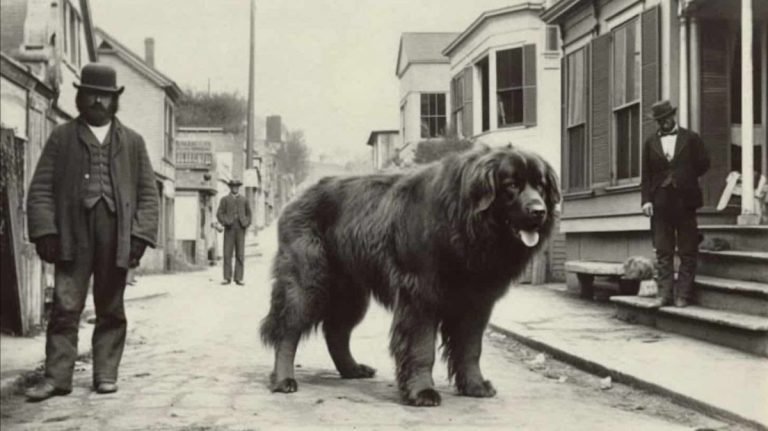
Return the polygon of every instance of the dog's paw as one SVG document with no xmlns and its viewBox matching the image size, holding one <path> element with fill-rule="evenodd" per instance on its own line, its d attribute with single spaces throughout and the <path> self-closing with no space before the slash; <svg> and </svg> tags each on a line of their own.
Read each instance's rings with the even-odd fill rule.
<svg viewBox="0 0 768 431">
<path fill-rule="evenodd" d="M 351 368 L 346 370 L 340 371 L 340 374 L 343 379 L 354 379 L 371 378 L 375 376 L 376 370 L 373 368 L 363 364 L 358 364 Z"/>
<path fill-rule="evenodd" d="M 481 382 L 469 382 L 459 387 L 458 388 L 459 393 L 464 396 L 485 398 L 486 397 L 491 397 L 495 396 L 497 392 L 490 381 L 486 380 Z"/>
<path fill-rule="evenodd" d="M 279 381 L 273 381 L 270 387 L 271 392 L 290 393 L 296 392 L 298 389 L 298 385 L 295 379 L 291 378 L 287 378 Z"/>
<path fill-rule="evenodd" d="M 441 397 L 439 393 L 435 390 L 431 388 L 427 388 L 429 389 L 424 389 L 418 392 L 415 397 L 406 400 L 407 404 L 414 406 L 421 407 L 433 407 L 441 405 Z"/>
</svg>

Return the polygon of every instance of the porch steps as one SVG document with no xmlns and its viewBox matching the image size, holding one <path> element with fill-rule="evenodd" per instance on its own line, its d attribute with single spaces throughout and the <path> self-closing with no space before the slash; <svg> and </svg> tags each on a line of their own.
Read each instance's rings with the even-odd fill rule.
<svg viewBox="0 0 768 431">
<path fill-rule="evenodd" d="M 729 250 L 719 251 L 701 250 L 699 254 L 698 274 L 733 279 L 768 283 L 768 251 L 741 251 Z"/>
<path fill-rule="evenodd" d="M 655 299 L 633 296 L 614 296 L 609 299 L 617 305 L 617 317 L 622 320 L 654 327 L 663 330 L 673 332 L 762 356 L 768 356 L 768 317 L 730 311 L 713 309 L 697 305 L 691 305 L 685 308 L 667 307 L 654 308 L 652 304 Z"/>
<path fill-rule="evenodd" d="M 703 307 L 717 310 L 732 311 L 753 315 L 768 317 L 768 284 L 748 281 L 728 279 L 708 276 L 697 276 L 695 281 L 696 287 L 695 291 L 697 304 Z"/>
<path fill-rule="evenodd" d="M 749 226 L 729 225 L 705 225 L 699 227 L 699 231 L 703 234 L 706 240 L 720 239 L 726 241 L 729 245 L 731 250 L 752 251 L 768 251 L 768 225 Z"/>
</svg>

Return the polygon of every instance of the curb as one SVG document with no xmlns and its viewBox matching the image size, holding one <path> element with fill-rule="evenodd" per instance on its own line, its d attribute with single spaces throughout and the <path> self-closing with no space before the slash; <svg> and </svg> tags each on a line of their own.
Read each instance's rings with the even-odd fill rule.
<svg viewBox="0 0 768 431">
<path fill-rule="evenodd" d="M 20 371 L 19 375 L 10 376 L 0 380 L 0 400 L 3 400 L 15 394 L 18 388 L 24 384 L 25 375 L 31 372 L 34 372 L 34 369 Z M 167 296 L 169 292 L 163 292 L 159 293 L 155 293 L 123 299 L 126 302 L 130 302 L 146 300 Z M 93 309 L 86 308 L 81 315 L 81 322 L 85 322 L 93 313 Z M 87 348 L 77 354 L 90 353 L 90 343 Z M 36 362 L 40 362 L 44 360 L 44 355 L 40 355 L 43 356 Z"/>
<path fill-rule="evenodd" d="M 601 376 L 610 376 L 614 381 L 629 385 L 645 391 L 670 398 L 675 403 L 715 417 L 758 429 L 762 431 L 768 431 L 768 426 L 725 409 L 696 399 L 651 382 L 642 378 L 608 367 L 595 361 L 588 360 L 551 345 L 494 324 L 489 322 L 489 328 L 497 332 L 504 334 L 529 347 L 548 353 L 554 358 L 569 364 L 589 373 Z"/>
</svg>

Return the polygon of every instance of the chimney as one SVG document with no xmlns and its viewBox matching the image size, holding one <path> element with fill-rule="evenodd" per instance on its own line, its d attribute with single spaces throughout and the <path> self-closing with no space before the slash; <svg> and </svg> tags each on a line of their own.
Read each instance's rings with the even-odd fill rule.
<svg viewBox="0 0 768 431">
<path fill-rule="evenodd" d="M 145 62 L 148 66 L 153 67 L 155 66 L 155 51 L 154 53 L 155 43 L 154 38 L 148 37 L 150 38 L 145 38 Z"/>
</svg>

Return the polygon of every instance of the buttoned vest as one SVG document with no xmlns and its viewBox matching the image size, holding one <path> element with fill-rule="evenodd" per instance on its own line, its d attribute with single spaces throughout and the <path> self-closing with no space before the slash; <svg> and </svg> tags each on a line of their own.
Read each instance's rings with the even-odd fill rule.
<svg viewBox="0 0 768 431">
<path fill-rule="evenodd" d="M 99 200 L 103 199 L 111 212 L 115 212 L 115 201 L 110 169 L 110 153 L 112 134 L 111 128 L 103 144 L 99 145 L 95 137 L 88 129 L 86 141 L 89 159 L 89 168 L 85 176 L 86 184 L 84 197 L 83 201 L 86 208 L 91 209 L 97 204 Z"/>
</svg>

